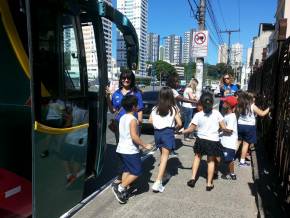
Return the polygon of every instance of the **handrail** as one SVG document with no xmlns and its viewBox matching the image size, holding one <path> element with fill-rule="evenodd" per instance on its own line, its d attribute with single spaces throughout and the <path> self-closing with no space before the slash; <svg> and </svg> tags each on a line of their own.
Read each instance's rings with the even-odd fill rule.
<svg viewBox="0 0 290 218">
<path fill-rule="evenodd" d="M 82 129 L 88 128 L 89 126 L 89 124 L 88 123 L 72 127 L 66 128 L 56 128 L 47 126 L 36 121 L 35 120 L 34 126 L 34 130 L 39 132 L 51 134 L 56 134 L 54 135 L 60 134 L 69 133 Z"/>
</svg>

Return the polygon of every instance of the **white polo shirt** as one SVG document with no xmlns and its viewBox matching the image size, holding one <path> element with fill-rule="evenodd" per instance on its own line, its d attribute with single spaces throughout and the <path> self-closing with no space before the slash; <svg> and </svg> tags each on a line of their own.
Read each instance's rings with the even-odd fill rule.
<svg viewBox="0 0 290 218">
<path fill-rule="evenodd" d="M 220 112 L 214 109 L 213 108 L 212 113 L 208 114 L 206 114 L 202 111 L 199 112 L 195 114 L 191 122 L 193 124 L 197 126 L 197 136 L 200 138 L 212 141 L 219 141 L 219 131 L 218 133 L 219 127 L 219 121 L 220 123 L 223 119 L 223 117 Z"/>
</svg>

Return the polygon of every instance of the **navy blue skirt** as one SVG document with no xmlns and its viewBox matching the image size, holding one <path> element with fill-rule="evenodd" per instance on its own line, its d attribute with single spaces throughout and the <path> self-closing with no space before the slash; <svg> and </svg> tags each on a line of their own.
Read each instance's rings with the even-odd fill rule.
<svg viewBox="0 0 290 218">
<path fill-rule="evenodd" d="M 154 129 L 154 135 L 155 143 L 156 147 L 160 148 L 161 147 L 167 148 L 169 150 L 175 149 L 175 141 L 174 132 L 174 128 L 164 128 L 162 129 Z"/>
</svg>

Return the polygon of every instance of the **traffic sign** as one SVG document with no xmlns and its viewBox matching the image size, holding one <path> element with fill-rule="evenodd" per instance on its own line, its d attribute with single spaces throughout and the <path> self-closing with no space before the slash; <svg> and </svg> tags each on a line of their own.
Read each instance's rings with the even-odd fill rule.
<svg viewBox="0 0 290 218">
<path fill-rule="evenodd" d="M 208 48 L 208 31 L 197 31 L 199 32 L 194 32 L 193 36 L 192 49 L 192 56 L 195 57 L 205 57 L 207 56 Z"/>
</svg>

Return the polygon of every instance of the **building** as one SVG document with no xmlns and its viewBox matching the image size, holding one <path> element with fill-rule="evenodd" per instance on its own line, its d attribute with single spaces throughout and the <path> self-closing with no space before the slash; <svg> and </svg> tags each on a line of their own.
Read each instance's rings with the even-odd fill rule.
<svg viewBox="0 0 290 218">
<path fill-rule="evenodd" d="M 173 34 L 164 38 L 164 46 L 165 50 L 164 55 L 164 61 L 165 61 L 172 64 L 177 64 L 177 65 L 181 64 L 182 52 L 182 40 L 180 36 L 177 36 Z"/>
<path fill-rule="evenodd" d="M 88 72 L 88 77 L 89 79 L 93 79 L 98 77 L 98 70 L 97 53 L 96 49 L 94 33 L 92 25 L 87 25 L 89 26 L 83 26 L 82 28 L 83 32 L 85 49 L 86 53 L 87 68 Z M 105 45 L 106 48 L 108 77 L 111 78 L 112 74 L 112 22 L 105 18 L 102 18 L 103 27 L 104 31 Z M 106 0 L 104 1 L 110 5 L 112 5 L 112 1 L 110 0 Z"/>
<path fill-rule="evenodd" d="M 227 44 L 223 43 L 225 44 L 219 45 L 218 52 L 218 59 L 217 63 L 225 63 L 225 64 L 227 63 L 228 55 L 228 48 Z"/>
<path fill-rule="evenodd" d="M 232 67 L 238 66 L 241 66 L 242 62 L 243 52 L 243 45 L 239 43 L 234 43 L 236 44 L 232 44 L 231 49 L 231 54 L 230 52 L 231 58 L 230 57 L 231 64 Z"/>
<path fill-rule="evenodd" d="M 182 63 L 185 63 L 194 62 L 194 59 L 192 55 L 193 39 L 194 34 L 196 30 L 195 29 L 191 29 L 191 30 L 184 33 L 183 43 L 182 50 Z"/>
<path fill-rule="evenodd" d="M 147 40 L 148 18 L 148 0 L 117 0 L 117 9 L 122 13 L 128 17 L 135 29 L 138 36 L 139 44 L 139 58 L 138 71 L 135 73 L 140 76 L 146 76 L 146 66 L 147 44 Z M 126 67 L 127 65 L 126 54 L 125 43 L 121 32 L 117 30 L 117 63 L 118 67 Z"/>
<path fill-rule="evenodd" d="M 252 65 L 261 63 L 263 58 L 262 53 L 263 55 L 263 49 L 268 47 L 268 45 L 271 41 L 271 37 L 275 29 L 275 27 L 273 24 L 267 23 L 261 23 L 259 27 L 258 36 L 257 36 L 253 38 L 252 49 L 252 53 L 250 63 Z"/>
<path fill-rule="evenodd" d="M 174 67 L 179 77 L 179 80 L 184 80 L 185 79 L 184 68 L 183 66 L 174 65 L 173 67 Z"/>
<path fill-rule="evenodd" d="M 290 35 L 290 0 L 278 0 L 277 3 L 277 7 L 275 15 L 276 20 L 275 25 L 275 29 L 273 33 L 271 34 L 270 38 L 270 42 L 267 48 L 267 53 L 268 57 L 270 55 L 277 50 L 278 46 L 279 33 L 279 29 L 284 26 L 284 29 L 286 26 L 286 31 L 284 32 L 280 30 L 281 34 L 284 35 L 285 38 L 288 38 Z"/>
<path fill-rule="evenodd" d="M 150 33 L 148 34 L 147 35 L 147 61 L 151 62 L 155 62 L 159 60 L 159 52 L 160 40 L 160 36 L 158 34 Z"/>
<path fill-rule="evenodd" d="M 159 48 L 159 60 L 160 60 L 164 61 L 165 57 L 165 47 L 161 45 Z"/>
</svg>

